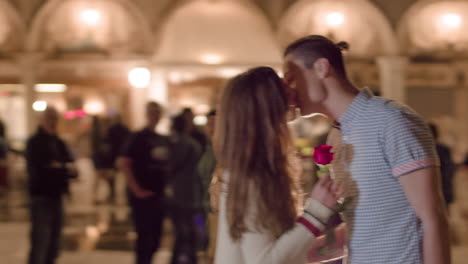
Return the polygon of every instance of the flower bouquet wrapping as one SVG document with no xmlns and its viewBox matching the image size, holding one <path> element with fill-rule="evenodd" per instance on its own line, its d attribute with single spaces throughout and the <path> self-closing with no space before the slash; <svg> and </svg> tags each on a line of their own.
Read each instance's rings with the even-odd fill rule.
<svg viewBox="0 0 468 264">
<path fill-rule="evenodd" d="M 333 259 L 342 257 L 343 248 L 337 248 L 333 245 L 344 245 L 344 233 L 342 229 L 341 232 L 338 232 L 339 236 L 338 239 L 335 234 L 335 229 L 343 222 L 340 215 L 346 208 L 351 201 L 351 197 L 347 197 L 339 200 L 335 208 L 332 208 L 334 213 L 327 224 L 325 234 L 325 240 L 323 244 L 317 247 L 317 250 L 314 255 L 317 255 L 321 258 L 326 258 Z M 330 165 L 334 158 L 334 153 L 331 152 L 333 146 L 324 145 L 320 145 L 314 149 L 313 158 L 318 167 L 317 175 L 319 178 L 325 174 L 330 173 Z"/>
</svg>

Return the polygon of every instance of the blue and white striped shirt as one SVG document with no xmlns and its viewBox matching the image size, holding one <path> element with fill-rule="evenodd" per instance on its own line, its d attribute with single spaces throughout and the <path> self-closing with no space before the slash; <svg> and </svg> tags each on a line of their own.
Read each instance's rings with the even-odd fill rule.
<svg viewBox="0 0 468 264">
<path fill-rule="evenodd" d="M 338 120 L 339 128 L 333 128 L 330 134 L 328 144 L 334 146 L 335 158 L 332 164 L 333 175 L 346 189 L 349 195 L 353 197 L 353 201 L 344 214 L 348 229 L 348 237 L 349 263 L 362 264 L 422 264 L 422 238 L 423 232 L 422 225 L 406 196 L 398 178 L 403 175 L 424 168 L 438 165 L 438 159 L 432 137 L 428 128 L 421 117 L 408 107 L 393 101 L 374 96 L 369 91 L 365 90 L 358 94 L 345 114 Z"/>
</svg>

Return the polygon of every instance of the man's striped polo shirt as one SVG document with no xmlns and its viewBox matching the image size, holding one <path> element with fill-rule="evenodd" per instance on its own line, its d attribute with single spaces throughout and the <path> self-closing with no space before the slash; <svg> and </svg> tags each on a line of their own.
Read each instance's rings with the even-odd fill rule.
<svg viewBox="0 0 468 264">
<path fill-rule="evenodd" d="M 349 263 L 358 264 L 417 264 L 422 263 L 422 239 L 423 231 L 421 223 L 406 196 L 399 179 L 408 173 L 427 167 L 438 166 L 438 160 L 432 136 L 423 119 L 408 107 L 393 101 L 374 96 L 369 91 L 365 90 L 359 93 L 347 111 L 338 121 L 339 127 L 331 130 L 329 137 L 329 144 L 334 146 L 335 158 L 332 164 L 333 174 L 336 179 L 344 185 L 353 201 L 345 212 L 345 218 L 348 228 L 348 237 Z"/>
</svg>

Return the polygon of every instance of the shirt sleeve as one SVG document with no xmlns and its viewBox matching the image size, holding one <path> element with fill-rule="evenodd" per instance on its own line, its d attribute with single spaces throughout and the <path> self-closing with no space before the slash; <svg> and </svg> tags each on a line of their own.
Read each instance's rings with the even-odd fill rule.
<svg viewBox="0 0 468 264">
<path fill-rule="evenodd" d="M 238 242 L 233 241 L 229 234 L 229 227 L 227 222 L 226 207 L 226 199 L 227 193 L 223 191 L 220 197 L 220 213 L 218 221 L 218 232 L 217 249 L 215 259 L 215 264 L 228 263 L 262 264 L 267 263 L 274 264 L 307 263 L 307 256 L 317 238 L 317 232 L 320 232 L 326 227 L 321 223 L 326 221 L 333 212 L 313 199 L 309 201 L 306 210 L 310 213 L 304 213 L 298 220 L 292 229 L 277 238 L 273 238 L 268 232 L 260 230 L 246 232 Z M 246 217 L 247 225 L 250 226 L 249 219 L 254 219 L 256 215 L 254 208 L 250 205 Z M 253 206 L 256 202 L 250 202 Z"/>
<path fill-rule="evenodd" d="M 384 155 L 392 170 L 393 176 L 397 177 L 425 168 L 439 166 L 439 160 L 435 148 L 435 143 L 433 137 L 423 119 L 409 109 L 394 110 L 387 118 L 386 125 L 383 134 Z"/>
</svg>

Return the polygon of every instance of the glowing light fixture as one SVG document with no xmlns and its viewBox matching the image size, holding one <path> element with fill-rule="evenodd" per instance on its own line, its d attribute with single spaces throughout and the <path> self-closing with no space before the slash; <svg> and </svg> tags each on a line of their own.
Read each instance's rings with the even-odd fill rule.
<svg viewBox="0 0 468 264">
<path fill-rule="evenodd" d="M 67 90 L 67 86 L 64 84 L 36 84 L 34 89 L 35 89 L 36 92 L 51 93 L 61 93 L 66 91 Z"/>
<path fill-rule="evenodd" d="M 84 106 L 84 112 L 93 115 L 97 115 L 103 113 L 105 108 L 102 102 L 98 101 L 88 101 L 90 102 L 86 102 Z"/>
<path fill-rule="evenodd" d="M 87 10 L 83 10 L 80 14 L 80 17 L 81 21 L 90 26 L 94 26 L 98 25 L 101 20 L 101 14 L 99 11 L 92 9 L 85 9 Z"/>
<path fill-rule="evenodd" d="M 35 101 L 32 106 L 33 110 L 38 112 L 42 112 L 46 110 L 47 108 L 47 102 L 43 101 Z"/>
<path fill-rule="evenodd" d="M 198 126 L 202 126 L 207 124 L 207 117 L 203 115 L 199 115 L 194 118 L 194 124 Z"/>
<path fill-rule="evenodd" d="M 327 25 L 331 27 L 338 27 L 344 24 L 345 20 L 345 15 L 339 12 L 332 12 L 328 14 L 327 13 L 325 20 Z"/>
<path fill-rule="evenodd" d="M 130 84 L 134 87 L 139 88 L 143 88 L 147 87 L 150 83 L 151 79 L 151 72 L 146 68 L 134 68 L 129 72 L 128 76 L 128 80 Z"/>
<path fill-rule="evenodd" d="M 453 13 L 448 13 L 440 16 L 440 21 L 441 25 L 448 29 L 458 29 L 461 25 L 462 21 L 462 17 L 460 15 Z"/>
<path fill-rule="evenodd" d="M 241 73 L 242 73 L 242 71 L 241 69 L 233 68 L 225 68 L 220 70 L 219 69 L 219 73 L 222 77 L 227 78 L 231 78 Z"/>
<path fill-rule="evenodd" d="M 200 58 L 201 62 L 207 64 L 220 64 L 223 60 L 222 56 L 221 56 L 217 54 L 207 53 L 209 54 L 203 54 Z"/>
</svg>

